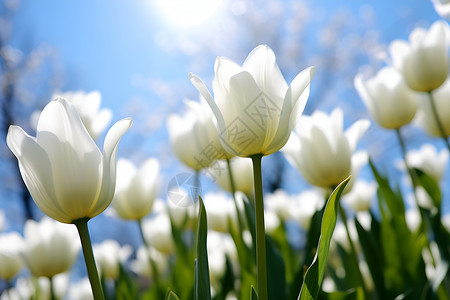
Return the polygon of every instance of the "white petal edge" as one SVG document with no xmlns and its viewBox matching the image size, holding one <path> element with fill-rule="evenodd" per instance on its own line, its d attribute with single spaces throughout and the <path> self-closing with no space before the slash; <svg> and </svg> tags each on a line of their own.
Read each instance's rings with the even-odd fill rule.
<svg viewBox="0 0 450 300">
<path fill-rule="evenodd" d="M 352 152 L 355 151 L 357 144 L 359 140 L 365 132 L 366 132 L 370 125 L 370 121 L 366 119 L 361 119 L 363 120 L 359 120 L 356 122 L 350 127 L 345 131 L 345 135 L 349 143 L 350 148 Z"/>
</svg>

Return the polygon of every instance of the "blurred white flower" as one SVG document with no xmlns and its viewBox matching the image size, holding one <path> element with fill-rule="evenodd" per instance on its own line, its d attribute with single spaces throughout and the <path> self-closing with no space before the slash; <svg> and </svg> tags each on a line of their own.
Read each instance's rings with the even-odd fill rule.
<svg viewBox="0 0 450 300">
<path fill-rule="evenodd" d="M 334 188 L 350 175 L 352 170 L 352 154 L 356 147 L 357 143 L 361 137 L 368 128 L 371 123 L 367 120 L 360 120 L 356 122 L 344 132 L 343 127 L 343 113 L 340 108 L 336 108 L 330 115 L 320 111 L 316 111 L 310 116 L 303 116 L 299 122 L 286 145 L 282 150 L 290 163 L 297 168 L 306 180 L 311 184 L 319 187 L 328 188 Z"/>
<path fill-rule="evenodd" d="M 32 220 L 27 220 L 24 227 L 24 239 L 25 243 L 23 255 L 26 265 L 34 276 L 38 276 L 53 277 L 54 275 L 68 271 L 77 257 L 81 246 L 75 226 L 56 222 L 46 217 L 39 222 Z"/>
<path fill-rule="evenodd" d="M 144 237 L 149 245 L 153 246 L 157 250 L 161 252 L 166 254 L 170 254 L 174 252 L 175 247 L 174 242 L 172 236 L 172 229 L 169 217 L 166 212 L 161 212 L 151 217 L 142 220 L 143 231 Z"/>
<path fill-rule="evenodd" d="M 281 224 L 279 216 L 273 211 L 271 210 L 267 210 L 267 209 L 264 211 L 265 231 L 268 234 L 272 234 L 280 225 Z"/>
<path fill-rule="evenodd" d="M 229 234 L 221 233 L 214 231 L 208 231 L 207 246 L 209 268 L 211 279 L 212 284 L 220 284 L 220 280 L 224 274 L 226 269 L 226 256 L 229 258 L 231 263 L 237 261 L 237 254 L 235 246 L 233 240 Z"/>
<path fill-rule="evenodd" d="M 235 187 L 236 191 L 240 191 L 248 195 L 253 195 L 253 168 L 252 161 L 248 159 L 239 157 L 235 157 L 230 160 L 231 168 Z M 231 187 L 229 178 L 227 162 L 224 160 L 218 160 L 208 169 L 213 178 L 218 184 L 221 188 L 227 191 L 231 191 Z"/>
<path fill-rule="evenodd" d="M 315 67 L 308 68 L 298 74 L 289 87 L 286 83 L 276 62 L 275 53 L 266 45 L 260 45 L 249 54 L 242 67 L 229 59 L 222 57 L 217 58 L 215 64 L 215 77 L 213 83 L 214 99 L 200 78 L 192 74 L 188 75 L 192 82 L 209 104 L 216 118 L 217 131 L 220 135 L 222 144 L 226 151 L 237 156 L 247 157 L 251 155 L 260 153 L 267 155 L 274 153 L 284 146 L 291 132 L 302 113 L 309 95 L 309 85 L 315 73 Z"/>
<path fill-rule="evenodd" d="M 279 189 L 274 192 L 270 194 L 265 195 L 264 203 L 265 205 L 266 211 L 271 211 L 275 213 L 280 219 L 284 221 L 288 220 L 291 216 L 290 208 L 292 200 L 291 201 L 291 196 L 287 194 L 284 190 Z"/>
<path fill-rule="evenodd" d="M 412 168 L 416 168 L 421 170 L 427 174 L 432 177 L 439 183 L 443 176 L 447 168 L 449 156 L 447 149 L 443 149 L 438 152 L 434 145 L 430 144 L 423 144 L 420 149 L 416 150 L 410 150 L 407 154 L 407 158 L 408 166 Z"/>
<path fill-rule="evenodd" d="M 92 300 L 94 299 L 92 293 L 91 287 L 89 279 L 86 277 L 76 282 L 72 282 L 69 288 L 69 292 L 68 292 L 70 300 Z"/>
<path fill-rule="evenodd" d="M 10 232 L 6 233 L 0 233 L 0 278 L 9 281 L 19 272 L 23 265 L 23 260 L 21 256 L 22 252 L 24 249 L 24 242 L 21 236 L 16 232 Z"/>
<path fill-rule="evenodd" d="M 153 158 L 149 158 L 142 163 L 138 170 L 131 161 L 122 158 L 117 161 L 117 181 L 115 193 L 112 203 L 116 212 L 121 218 L 129 220 L 139 220 L 149 214 L 158 191 L 159 185 L 159 164 L 157 160 Z"/>
<path fill-rule="evenodd" d="M 372 117 L 380 126 L 389 129 L 396 129 L 407 124 L 412 120 L 416 113 L 418 100 L 424 100 L 421 95 L 411 90 L 404 81 L 401 74 L 394 68 L 390 67 L 385 67 L 378 72 L 375 76 L 367 80 L 363 80 L 362 75 L 356 75 L 354 82 L 355 87 Z"/>
<path fill-rule="evenodd" d="M 401 40 L 395 40 L 390 45 L 390 51 L 393 64 L 403 75 L 407 84 L 412 89 L 419 92 L 426 92 L 434 90 L 443 84 L 447 77 L 448 69 L 448 55 L 447 51 L 448 43 L 447 37 L 448 25 L 445 21 L 440 20 L 433 23 L 430 27 L 428 31 L 422 28 L 417 28 L 412 31 L 409 36 L 409 42 Z"/>
<path fill-rule="evenodd" d="M 336 226 L 333 234 L 332 243 L 337 243 L 341 245 L 346 251 L 350 252 L 351 250 L 351 246 L 348 237 L 347 231 L 343 222 L 339 220 L 336 224 Z M 359 252 L 360 248 L 360 246 L 358 240 L 358 236 L 354 220 L 351 218 L 347 220 L 347 224 L 350 236 L 355 247 L 357 252 Z M 331 246 L 329 247 L 333 247 L 335 246 Z"/>
<path fill-rule="evenodd" d="M 431 0 L 436 11 L 442 18 L 449 20 L 450 18 L 450 1 L 448 0 Z"/>
<path fill-rule="evenodd" d="M 101 243 L 93 245 L 94 256 L 99 270 L 99 273 L 103 276 L 108 279 L 117 279 L 119 275 L 120 264 L 124 264 L 131 254 L 133 250 L 130 245 L 126 245 L 120 246 L 116 240 L 106 240 Z"/>
<path fill-rule="evenodd" d="M 349 193 L 343 196 L 342 201 L 349 206 L 356 212 L 361 211 L 368 211 L 373 203 L 374 197 L 377 191 L 378 185 L 374 182 L 367 182 L 363 180 L 357 180 Z"/>
<path fill-rule="evenodd" d="M 91 136 L 94 140 L 98 138 L 104 131 L 111 121 L 112 117 L 112 111 L 109 109 L 100 109 L 101 99 L 101 95 L 99 91 L 94 91 L 86 93 L 82 91 L 77 91 L 75 92 L 63 92 L 65 93 L 58 92 L 52 95 L 52 99 L 58 98 L 58 97 L 67 99 L 74 105 L 79 114 L 84 125 Z"/>
<path fill-rule="evenodd" d="M 229 221 L 236 222 L 237 218 L 236 213 L 236 209 L 235 204 L 232 198 L 222 193 L 208 193 L 203 197 L 206 212 L 207 216 L 207 220 L 208 226 L 212 230 L 225 233 L 229 231 Z"/>
<path fill-rule="evenodd" d="M 421 217 L 417 207 L 412 207 L 406 211 L 405 218 L 406 216 L 406 222 L 408 227 L 411 232 L 415 232 L 418 228 L 420 224 L 421 220 Z"/>
<path fill-rule="evenodd" d="M 16 281 L 14 287 L 8 289 L 4 291 L 3 292 L 0 296 L 0 300 L 27 300 L 32 299 L 33 296 L 38 296 L 36 295 L 35 294 L 35 289 L 33 284 L 30 280 L 29 278 L 21 277 L 19 277 Z"/>
<path fill-rule="evenodd" d="M 432 93 L 437 114 L 439 118 L 441 124 L 446 136 L 450 136 L 450 118 L 447 117 L 450 115 L 450 101 L 448 100 L 450 97 L 450 80 L 446 80 L 444 84 L 434 91 Z M 424 99 L 424 101 L 419 101 L 419 108 L 417 112 L 416 117 L 414 121 L 429 134 L 438 137 L 442 137 L 434 115 L 432 109 L 431 104 L 429 99 Z"/>
<path fill-rule="evenodd" d="M 314 214 L 324 206 L 325 200 L 325 195 L 320 191 L 311 189 L 303 192 L 296 196 L 292 196 L 291 200 L 292 200 L 289 210 L 291 217 L 301 226 L 303 230 L 308 231 L 310 227 L 311 220 Z"/>
<path fill-rule="evenodd" d="M 212 163 L 218 159 L 230 158 L 231 156 L 225 152 L 220 142 L 219 137 L 214 125 L 212 112 L 207 106 L 202 98 L 199 102 L 186 100 L 185 102 L 188 109 L 183 117 L 176 115 L 170 115 L 167 122 L 170 142 L 173 150 L 178 159 L 186 165 L 194 170 L 200 170 L 209 167 Z"/>
<path fill-rule="evenodd" d="M 446 214 L 441 217 L 441 221 L 443 225 L 446 229 L 449 234 L 450 232 L 450 213 L 448 213 Z"/>
<path fill-rule="evenodd" d="M 66 294 L 67 294 L 69 285 L 69 275 L 66 273 L 61 273 L 56 275 L 52 278 L 53 292 L 57 300 L 58 299 L 63 299 Z M 38 288 L 33 288 L 35 289 L 34 293 L 37 297 L 37 299 L 51 299 L 51 292 L 50 290 L 51 286 L 49 278 L 43 277 L 38 277 L 37 280 Z"/>
<path fill-rule="evenodd" d="M 159 275 L 165 272 L 168 266 L 168 257 L 162 253 L 157 250 L 153 247 L 146 248 L 145 246 L 140 246 L 137 251 L 136 255 L 136 259 L 132 260 L 130 263 L 130 269 L 137 274 L 141 276 L 150 277 L 154 276 L 154 272 L 149 259 L 151 259 L 155 266 Z"/>
<path fill-rule="evenodd" d="M 52 101 L 45 107 L 40 116 L 35 139 L 24 132 L 22 128 L 14 125 L 10 126 L 7 135 L 7 144 L 19 161 L 19 166 L 22 177 L 34 201 L 43 212 L 52 218 L 64 223 L 71 223 L 75 220 L 83 218 L 93 218 L 102 212 L 109 206 L 114 194 L 116 175 L 116 157 L 119 140 L 122 136 L 131 126 L 131 119 L 124 119 L 115 123 L 106 136 L 102 154 L 86 130 L 74 106 L 66 100 L 59 98 Z"/>
</svg>

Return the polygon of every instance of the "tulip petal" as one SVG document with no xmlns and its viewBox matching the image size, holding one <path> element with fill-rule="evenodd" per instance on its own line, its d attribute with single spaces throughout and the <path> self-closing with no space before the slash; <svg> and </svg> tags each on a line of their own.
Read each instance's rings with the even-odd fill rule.
<svg viewBox="0 0 450 300">
<path fill-rule="evenodd" d="M 287 89 L 288 87 L 280 70 L 277 64 L 275 55 L 271 48 L 266 45 L 260 45 L 253 50 L 248 56 L 243 65 L 243 69 L 247 70 L 252 76 L 259 87 L 272 101 L 276 101 L 281 106 Z"/>
<path fill-rule="evenodd" d="M 103 150 L 102 165 L 102 177 L 101 188 L 98 196 L 91 206 L 88 212 L 88 217 L 92 218 L 99 214 L 107 208 L 111 202 L 115 192 L 116 174 L 116 160 L 118 144 L 123 135 L 128 131 L 132 124 L 132 120 L 129 118 L 125 118 L 115 123 L 108 132 L 105 138 Z"/>
<path fill-rule="evenodd" d="M 370 121 L 366 119 L 361 119 L 363 120 L 359 120 L 356 122 L 350 127 L 345 131 L 345 135 L 348 141 L 350 148 L 351 152 L 353 152 L 356 148 L 356 146 L 359 140 L 365 132 L 366 132 L 370 125 Z"/>
<path fill-rule="evenodd" d="M 277 151 L 286 143 L 298 119 L 302 114 L 309 96 L 309 85 L 315 73 L 315 67 L 310 67 L 299 73 L 294 79 L 290 85 L 286 93 L 281 112 L 278 128 L 271 142 L 264 152 L 267 156 L 268 155 Z"/>
<path fill-rule="evenodd" d="M 52 173 L 52 167 L 48 155 L 36 141 L 36 139 L 26 134 L 23 129 L 17 126 L 10 126 L 7 137 L 7 144 L 19 161 L 19 166 L 22 177 L 32 197 L 39 208 L 47 215 L 62 222 L 70 222 L 70 218 L 59 205 L 56 199 Z"/>
</svg>

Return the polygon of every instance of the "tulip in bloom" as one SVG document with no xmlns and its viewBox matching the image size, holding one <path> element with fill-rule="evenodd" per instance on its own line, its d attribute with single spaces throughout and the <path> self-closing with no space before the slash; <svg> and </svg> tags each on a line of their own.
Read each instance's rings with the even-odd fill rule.
<svg viewBox="0 0 450 300">
<path fill-rule="evenodd" d="M 366 106 L 373 119 L 382 127 L 389 129 L 397 129 L 404 125 L 408 124 L 413 118 L 417 109 L 417 101 L 422 99 L 421 95 L 411 90 L 404 81 L 402 76 L 395 68 L 389 67 L 385 67 L 378 72 L 376 76 L 364 81 L 361 75 L 357 75 L 354 81 L 355 87 Z"/>
<path fill-rule="evenodd" d="M 114 195 L 116 176 L 116 156 L 118 143 L 121 137 L 131 127 L 131 119 L 124 119 L 116 123 L 107 133 L 104 144 L 103 156 L 84 126 L 74 106 L 67 100 L 59 98 L 52 101 L 43 109 L 38 122 L 36 138 L 30 136 L 17 126 L 10 126 L 7 137 L 7 144 L 19 161 L 19 166 L 22 177 L 31 195 L 39 208 L 46 214 L 54 219 L 64 223 L 69 223 L 82 218 L 93 218 L 105 210 L 109 205 Z"/>
<path fill-rule="evenodd" d="M 443 21 L 435 21 L 427 32 L 424 28 L 417 28 L 412 31 L 409 37 L 409 43 L 402 40 L 393 41 L 390 46 L 390 51 L 393 64 L 403 75 L 407 84 L 412 89 L 419 92 L 426 92 L 434 90 L 443 84 L 447 77 L 448 69 L 448 24 Z"/>
<path fill-rule="evenodd" d="M 207 214 L 208 226 L 212 230 L 225 233 L 229 231 L 229 221 L 230 219 L 235 222 L 237 221 L 236 208 L 234 203 L 232 199 L 223 194 L 214 193 L 209 193 L 204 196 L 204 201 L 205 209 Z"/>
<path fill-rule="evenodd" d="M 443 149 L 438 152 L 436 148 L 431 144 L 423 144 L 420 149 L 416 150 L 410 150 L 407 154 L 407 158 L 408 166 L 412 168 L 416 168 L 421 170 L 426 173 L 432 177 L 438 182 L 442 179 L 443 176 L 448 164 L 449 154 L 447 150 Z"/>
<path fill-rule="evenodd" d="M 154 271 L 151 267 L 149 263 L 149 259 L 151 259 L 155 266 L 158 274 L 164 273 L 168 266 L 169 262 L 167 256 L 157 250 L 153 247 L 146 248 L 145 246 L 140 246 L 137 251 L 136 255 L 136 259 L 130 262 L 130 269 L 137 274 L 141 276 L 150 277 L 154 276 Z"/>
<path fill-rule="evenodd" d="M 325 198 L 324 194 L 317 190 L 314 189 L 305 191 L 298 195 L 292 197 L 290 203 L 289 207 L 290 217 L 294 220 L 306 231 L 310 230 L 311 220 L 314 214 L 321 209 L 324 205 Z"/>
<path fill-rule="evenodd" d="M 235 186 L 236 191 L 240 191 L 248 195 L 253 195 L 253 169 L 251 160 L 239 157 L 235 157 L 230 160 L 231 169 L 233 177 L 233 181 Z M 227 164 L 225 160 L 218 160 L 209 168 L 209 172 L 220 187 L 225 190 L 231 192 L 231 188 Z"/>
<path fill-rule="evenodd" d="M 77 233 L 75 227 L 65 224 L 58 223 L 46 217 L 39 222 L 33 220 L 29 220 L 25 223 L 24 232 L 24 239 L 25 243 L 23 256 L 26 264 L 34 276 L 44 276 L 50 278 L 57 274 L 68 271 L 77 257 L 80 249 L 80 245 Z"/>
<path fill-rule="evenodd" d="M 157 160 L 153 158 L 150 158 L 143 162 L 139 170 L 137 170 L 133 163 L 125 159 L 119 159 L 117 165 L 117 184 L 115 194 L 112 203 L 117 214 L 122 218 L 128 220 L 139 220 L 146 216 L 151 210 L 157 191 L 159 184 L 158 176 L 159 174 L 159 164 Z"/>
<path fill-rule="evenodd" d="M 117 241 L 113 240 L 106 240 L 99 244 L 94 244 L 93 247 L 94 254 L 99 270 L 104 278 L 113 279 L 117 279 L 119 276 L 119 272 L 120 264 L 124 264 L 131 254 L 133 250 L 130 245 L 125 245 L 121 247 Z"/>
<path fill-rule="evenodd" d="M 450 80 L 447 80 L 443 85 L 432 93 L 433 97 L 434 103 L 436 107 L 437 114 L 443 129 L 446 136 L 450 136 L 450 118 L 448 117 L 450 114 L 450 103 L 449 99 L 450 95 Z M 442 137 L 437 124 L 436 119 L 432 111 L 430 101 L 419 101 L 419 107 L 415 121 L 420 127 L 424 128 L 427 133 L 434 136 L 438 137 Z"/>
<path fill-rule="evenodd" d="M 201 102 L 189 101 L 185 101 L 188 110 L 186 114 L 182 117 L 175 115 L 170 115 L 167 124 L 169 134 L 170 142 L 175 155 L 187 166 L 195 170 L 200 170 L 208 167 L 218 159 L 230 158 L 232 156 L 225 152 L 221 144 L 213 122 L 213 117 L 211 111 L 201 98 Z"/>
<path fill-rule="evenodd" d="M 8 233 L 2 233 L 0 236 L 0 278 L 9 281 L 19 272 L 23 265 L 23 261 L 21 256 L 21 252 L 23 251 L 24 244 L 23 240 L 20 235 L 16 232 L 10 232 Z"/>
<path fill-rule="evenodd" d="M 151 218 L 144 219 L 142 223 L 143 229 L 143 233 L 144 237 L 148 244 L 152 246 L 157 250 L 162 253 L 166 254 L 170 254 L 174 252 L 175 246 L 172 235 L 172 231 L 171 224 L 169 216 L 165 213 L 162 212 Z"/>
<path fill-rule="evenodd" d="M 231 60 L 221 57 L 217 58 L 215 64 L 215 77 L 213 82 L 214 100 L 203 82 L 195 75 L 189 74 L 191 81 L 207 101 L 217 120 L 217 130 L 220 136 L 223 147 L 227 152 L 236 156 L 247 157 L 256 154 L 269 155 L 279 150 L 287 141 L 291 132 L 302 113 L 309 95 L 309 85 L 315 72 L 315 67 L 307 68 L 296 76 L 290 86 L 287 85 L 276 62 L 274 52 L 266 45 L 260 45 L 251 52 L 241 67 Z"/>
<path fill-rule="evenodd" d="M 68 100 L 74 105 L 78 112 L 84 125 L 91 136 L 94 140 L 98 138 L 104 131 L 110 122 L 112 118 L 112 111 L 106 108 L 100 109 L 101 99 L 101 95 L 99 91 L 94 91 L 87 93 L 81 91 L 74 92 L 56 93 L 52 96 L 52 99 L 59 98 L 63 98 Z"/>
<path fill-rule="evenodd" d="M 358 180 L 354 185 L 349 193 L 344 196 L 342 200 L 346 204 L 352 208 L 356 212 L 364 211 L 368 211 L 371 206 L 378 187 L 375 182 L 367 182 L 363 180 Z"/>
<path fill-rule="evenodd" d="M 326 188 L 334 188 L 338 185 L 352 173 L 352 154 L 360 138 L 368 128 L 371 123 L 367 120 L 360 120 L 356 122 L 344 132 L 343 127 L 343 114 L 341 109 L 337 108 L 329 115 L 319 111 L 314 112 L 311 116 L 303 116 L 300 120 L 294 132 L 286 145 L 282 150 L 288 159 L 300 172 L 309 183 L 316 186 Z"/>
</svg>

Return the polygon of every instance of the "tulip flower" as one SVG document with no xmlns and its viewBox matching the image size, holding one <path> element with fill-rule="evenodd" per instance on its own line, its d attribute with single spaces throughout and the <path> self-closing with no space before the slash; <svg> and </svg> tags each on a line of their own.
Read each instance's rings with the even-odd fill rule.
<svg viewBox="0 0 450 300">
<path fill-rule="evenodd" d="M 450 1 L 446 0 L 431 0 L 436 11 L 442 18 L 449 20 L 450 18 Z"/>
<path fill-rule="evenodd" d="M 23 261 L 21 255 L 23 250 L 24 244 L 23 240 L 19 234 L 15 232 L 11 232 L 7 233 L 2 233 L 0 236 L 0 278 L 9 281 L 19 272 L 23 265 Z"/>
<path fill-rule="evenodd" d="M 50 278 L 57 274 L 68 271 L 77 257 L 80 249 L 80 244 L 77 238 L 77 233 L 74 227 L 64 224 L 58 223 L 46 217 L 39 222 L 33 220 L 29 220 L 25 223 L 24 232 L 24 239 L 25 243 L 23 256 L 26 264 L 34 276 L 44 276 Z"/>
<path fill-rule="evenodd" d="M 337 108 L 329 115 L 319 111 L 314 112 L 311 116 L 303 116 L 288 142 L 282 151 L 290 162 L 295 166 L 309 183 L 316 186 L 326 188 L 334 188 L 351 174 L 352 164 L 352 154 L 356 147 L 357 143 L 361 137 L 368 128 L 371 123 L 367 120 L 360 120 L 356 122 L 344 132 L 343 127 L 343 114 L 341 109 Z"/>
<path fill-rule="evenodd" d="M 121 137 L 131 127 L 131 119 L 125 119 L 118 122 L 111 128 L 105 139 L 103 156 L 98 148 L 86 130 L 74 106 L 66 100 L 59 98 L 52 101 L 45 107 L 40 116 L 38 125 L 36 138 L 30 136 L 17 126 L 10 126 L 7 137 L 7 144 L 18 160 L 21 174 L 26 185 L 38 207 L 46 214 L 52 218 L 64 223 L 71 223 L 75 220 L 83 218 L 93 218 L 105 210 L 109 205 L 114 195 L 116 170 L 116 156 L 118 143 Z"/>
<path fill-rule="evenodd" d="M 420 149 L 416 150 L 410 150 L 406 155 L 409 168 L 410 167 L 419 169 L 426 173 L 432 177 L 438 182 L 441 180 L 447 167 L 449 156 L 448 150 L 444 149 L 438 152 L 436 148 L 431 144 L 423 144 Z"/>
<path fill-rule="evenodd" d="M 443 135 L 446 137 L 450 136 L 450 118 L 447 117 L 450 115 L 450 104 L 449 100 L 450 94 L 450 80 L 447 80 L 441 87 L 437 89 L 432 93 L 437 115 L 440 121 L 440 125 L 443 130 Z M 442 137 L 442 133 L 436 121 L 435 115 L 434 115 L 430 101 L 419 101 L 419 109 L 417 113 L 416 123 L 421 127 L 425 129 L 428 134 L 438 137 Z"/>
<path fill-rule="evenodd" d="M 393 41 L 390 46 L 390 51 L 393 64 L 403 75 L 407 84 L 412 89 L 419 92 L 428 92 L 437 88 L 443 84 L 447 77 L 448 69 L 448 41 L 447 39 L 448 25 L 445 21 L 435 21 L 427 32 L 424 28 L 417 28 L 412 31 L 409 37 L 409 42 L 398 40 Z"/>
<path fill-rule="evenodd" d="M 201 79 L 194 74 L 189 75 L 191 81 L 207 101 L 217 120 L 217 131 L 220 135 L 222 145 L 227 152 L 237 156 L 248 157 L 254 154 L 261 154 L 268 155 L 277 151 L 285 144 L 297 120 L 302 113 L 309 95 L 309 84 L 315 73 L 315 67 L 309 67 L 297 75 L 289 87 L 287 85 L 278 67 L 273 51 L 266 45 L 260 45 L 249 54 L 242 67 L 227 58 L 220 57 L 215 60 L 215 77 L 213 82 L 214 100 Z"/>
<path fill-rule="evenodd" d="M 119 276 L 119 272 L 120 264 L 124 264 L 131 254 L 133 250 L 130 245 L 125 245 L 121 247 L 117 241 L 113 240 L 106 240 L 99 244 L 94 244 L 93 247 L 94 254 L 101 273 L 104 278 L 113 279 L 117 279 Z"/>
<path fill-rule="evenodd" d="M 240 191 L 248 195 L 253 195 L 253 177 L 252 162 L 246 158 L 236 157 L 230 160 L 231 170 L 233 175 L 233 179 L 236 191 Z M 213 178 L 221 188 L 227 191 L 232 192 L 228 170 L 227 162 L 224 160 L 218 160 L 209 168 L 209 172 Z"/>
<path fill-rule="evenodd" d="M 112 202 L 115 211 L 122 219 L 131 220 L 139 220 L 146 216 L 151 210 L 157 191 L 159 184 L 158 178 L 159 172 L 159 164 L 157 160 L 153 158 L 149 158 L 143 162 L 139 170 L 137 170 L 133 163 L 125 159 L 119 159 L 117 165 L 117 183 L 115 195 Z"/>
<path fill-rule="evenodd" d="M 160 213 L 155 216 L 151 218 L 144 219 L 142 223 L 143 235 L 146 241 L 146 244 L 153 246 L 155 249 L 162 253 L 169 254 L 173 253 L 175 249 L 175 245 L 173 240 L 171 224 L 169 216 L 165 213 Z"/>
<path fill-rule="evenodd" d="M 150 277 L 155 277 L 154 270 L 159 274 L 163 274 L 167 268 L 169 263 L 168 257 L 154 248 L 155 247 L 148 247 L 142 246 L 137 249 L 136 255 L 136 259 L 130 262 L 130 269 L 137 274 L 141 276 Z M 149 259 L 155 266 L 155 270 L 150 266 Z"/>
<path fill-rule="evenodd" d="M 39 208 L 46 214 L 57 221 L 75 224 L 79 233 L 93 293 L 96 300 L 104 298 L 93 255 L 87 224 L 88 220 L 103 212 L 110 204 L 114 195 L 116 176 L 116 159 L 118 143 L 121 137 L 131 126 L 131 119 L 124 119 L 114 124 L 105 137 L 104 148 L 102 154 L 89 134 L 73 104 L 63 98 L 57 98 L 46 105 L 39 118 L 36 138 L 30 136 L 24 132 L 22 128 L 13 125 L 9 127 L 7 138 L 7 144 L 19 161 L 19 168 L 23 179 L 33 199 Z"/>
<path fill-rule="evenodd" d="M 290 202 L 289 211 L 291 218 L 297 222 L 301 226 L 304 231 L 309 231 L 311 223 L 311 219 L 316 212 L 323 208 L 325 202 L 325 198 L 322 192 L 318 190 L 313 189 L 302 192 L 301 194 L 292 197 Z"/>
<path fill-rule="evenodd" d="M 232 199 L 223 194 L 209 193 L 204 196 L 204 203 L 208 221 L 208 227 L 215 231 L 224 233 L 229 232 L 229 221 L 231 220 L 235 222 L 237 217 L 234 203 Z"/>
<path fill-rule="evenodd" d="M 373 202 L 374 197 L 377 191 L 378 185 L 374 182 L 367 182 L 363 180 L 358 180 L 354 185 L 349 193 L 345 195 L 341 200 L 350 207 L 356 212 L 366 211 L 370 210 L 370 208 Z"/>
<path fill-rule="evenodd" d="M 74 105 L 78 112 L 84 125 L 91 136 L 94 140 L 98 138 L 104 131 L 110 122 L 112 118 L 112 111 L 106 108 L 100 109 L 101 100 L 101 96 L 100 92 L 96 91 L 88 93 L 81 91 L 74 92 L 56 93 L 52 96 L 52 99 L 59 98 L 63 98 L 68 100 Z"/>
<path fill-rule="evenodd" d="M 232 156 L 225 152 L 221 144 L 213 122 L 213 116 L 210 110 L 201 99 L 201 102 L 189 101 L 185 101 L 188 110 L 184 116 L 170 115 L 167 124 L 171 146 L 177 158 L 187 166 L 197 171 L 208 167 L 218 159 L 226 159 Z"/>
<path fill-rule="evenodd" d="M 413 118 L 416 112 L 417 106 L 417 101 L 422 100 L 421 95 L 411 90 L 404 81 L 402 76 L 395 68 L 389 67 L 385 67 L 378 72 L 376 76 L 364 81 L 361 75 L 357 75 L 354 81 L 355 87 L 366 106 L 373 119 L 382 127 L 389 129 L 396 129 L 409 123 Z"/>
</svg>

